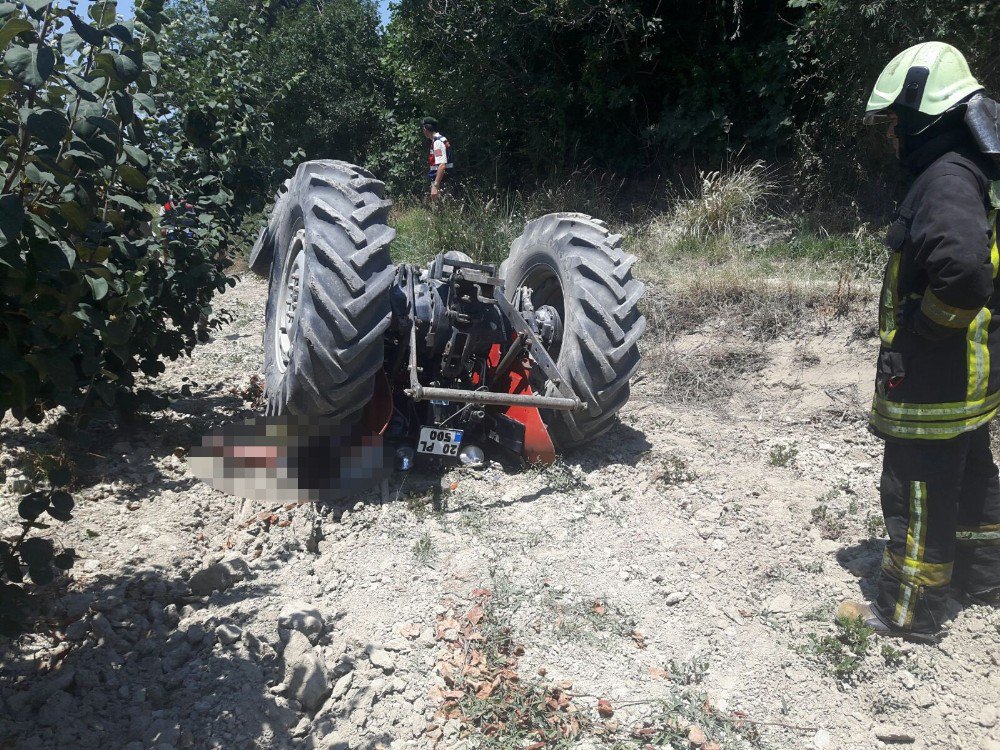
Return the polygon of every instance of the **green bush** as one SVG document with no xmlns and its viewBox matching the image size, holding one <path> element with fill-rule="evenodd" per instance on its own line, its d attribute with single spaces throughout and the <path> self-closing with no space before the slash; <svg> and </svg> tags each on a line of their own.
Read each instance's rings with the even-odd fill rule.
<svg viewBox="0 0 1000 750">
<path fill-rule="evenodd" d="M 895 157 L 885 144 L 884 130 L 865 127 L 862 120 L 864 105 L 881 70 L 900 51 L 919 42 L 937 40 L 954 44 L 966 55 L 975 75 L 996 95 L 1000 90 L 1000 69 L 996 62 L 996 30 L 1000 24 L 1000 3 L 941 0 L 931 3 L 921 0 L 788 0 L 788 5 L 806 14 L 789 38 L 789 53 L 794 71 L 788 82 L 794 93 L 799 160 L 805 171 L 799 185 L 811 203 L 843 203 L 845 194 L 858 201 L 864 213 L 882 215 L 892 208 L 899 174 Z"/>
<path fill-rule="evenodd" d="M 127 412 L 136 407 L 137 375 L 155 376 L 165 371 L 163 360 L 189 354 L 207 327 L 220 324 L 211 307 L 213 296 L 236 283 L 226 272 L 242 217 L 233 193 L 256 149 L 266 148 L 271 124 L 260 102 L 278 103 L 293 81 L 254 74 L 236 40 L 253 44 L 263 10 L 254 10 L 220 30 L 209 30 L 194 6 L 177 7 L 168 20 L 161 0 L 146 0 L 137 6 L 134 20 L 121 21 L 113 0 L 94 1 L 85 19 L 76 14 L 75 6 L 40 0 L 0 3 L 0 90 L 0 363 L 0 413 L 39 422 L 49 408 L 65 405 L 78 420 L 95 400 Z M 45 585 L 73 562 L 73 552 L 29 533 L 49 528 L 40 517 L 69 521 L 74 498 L 64 489 L 73 479 L 65 465 L 53 465 L 21 491 L 18 538 L 0 542 L 0 634 L 12 635 L 25 627 L 30 585 Z M 213 49 L 194 66 L 185 49 L 210 35 Z M 179 208 L 165 214 L 156 206 L 169 199 Z"/>
<path fill-rule="evenodd" d="M 134 21 L 121 22 L 113 0 L 92 3 L 87 21 L 68 7 L 43 0 L 0 4 L 4 53 L 0 123 L 4 136 L 0 153 L 0 302 L 0 416 L 10 410 L 16 418 L 39 421 L 46 410 L 60 404 L 78 410 L 95 399 L 126 410 L 133 408 L 138 373 L 153 377 L 165 371 L 163 361 L 190 353 L 206 326 L 218 325 L 211 308 L 212 297 L 236 282 L 228 274 L 231 232 L 239 225 L 233 191 L 251 127 L 268 133 L 269 124 L 254 105 L 265 97 L 277 98 L 287 90 L 287 81 L 268 87 L 263 77 L 244 76 L 243 58 L 226 39 L 257 34 L 253 16 L 216 36 L 210 76 L 190 69 L 177 47 L 198 31 L 197 14 L 175 15 L 172 33 L 167 34 L 162 0 L 139 3 Z M 154 207 L 172 197 L 184 208 L 165 217 Z"/>
<path fill-rule="evenodd" d="M 393 246 L 393 255 L 396 262 L 426 263 L 438 253 L 454 250 L 464 252 L 478 262 L 498 264 L 507 257 L 510 243 L 522 232 L 526 218 L 523 202 L 515 193 L 502 193 L 494 199 L 478 192 L 468 194 L 460 200 L 445 199 L 438 207 L 417 203 L 405 204 L 393 213 L 393 223 L 398 231 Z"/>
<path fill-rule="evenodd" d="M 163 242 L 149 232 L 152 216 L 145 205 L 160 200 L 148 132 L 159 110 L 152 96 L 161 64 L 156 48 L 162 8 L 155 0 L 137 8 L 137 21 L 129 26 L 117 22 L 113 1 L 91 4 L 89 21 L 49 1 L 4 4 L 4 95 L 0 109 L 5 138 L 2 147 L 2 248 L 0 252 L 0 289 L 4 298 L 0 319 L 0 415 L 11 409 L 16 418 L 40 419 L 45 408 L 74 402 L 85 388 L 112 404 L 119 390 L 132 387 L 137 370 L 153 376 L 162 371 L 161 355 L 176 356 L 194 344 L 194 328 L 201 310 L 226 282 L 220 268 L 192 242 Z"/>
</svg>

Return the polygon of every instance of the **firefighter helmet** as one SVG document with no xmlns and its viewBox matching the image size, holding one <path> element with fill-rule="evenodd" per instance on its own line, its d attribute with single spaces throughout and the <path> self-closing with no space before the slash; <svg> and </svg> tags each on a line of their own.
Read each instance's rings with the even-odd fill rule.
<svg viewBox="0 0 1000 750">
<path fill-rule="evenodd" d="M 943 42 L 926 42 L 911 47 L 896 56 L 883 70 L 876 83 L 866 107 L 866 116 L 871 117 L 892 107 L 916 113 L 935 119 L 984 88 L 972 74 L 964 55 L 956 48 Z"/>
</svg>

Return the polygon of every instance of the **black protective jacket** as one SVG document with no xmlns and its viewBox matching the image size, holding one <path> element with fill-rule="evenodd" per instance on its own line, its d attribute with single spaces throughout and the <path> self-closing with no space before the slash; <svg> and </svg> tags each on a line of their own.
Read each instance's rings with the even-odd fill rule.
<svg viewBox="0 0 1000 750">
<path fill-rule="evenodd" d="M 1000 288 L 998 281 L 997 212 L 992 203 L 991 182 L 1000 178 L 997 164 L 978 152 L 964 133 L 954 130 L 931 141 L 908 157 L 906 164 L 917 174 L 886 237 L 892 253 L 886 270 L 880 301 L 881 346 L 870 424 L 876 435 L 893 440 L 939 440 L 952 438 L 988 423 L 1000 405 Z"/>
</svg>

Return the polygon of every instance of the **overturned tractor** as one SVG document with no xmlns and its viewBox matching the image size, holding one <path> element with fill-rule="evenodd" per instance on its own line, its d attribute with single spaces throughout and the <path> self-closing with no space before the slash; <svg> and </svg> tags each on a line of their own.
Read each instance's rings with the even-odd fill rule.
<svg viewBox="0 0 1000 750">
<path fill-rule="evenodd" d="M 602 221 L 577 213 L 552 213 L 529 222 L 500 267 L 475 262 L 459 248 L 442 248 L 427 268 L 390 262 L 390 244 L 396 232 L 387 225 L 389 206 L 382 183 L 366 170 L 344 162 L 325 160 L 302 163 L 280 197 L 251 254 L 251 270 L 270 278 L 264 342 L 268 415 L 358 426 L 355 432 L 378 435 L 393 449 L 397 468 L 406 469 L 421 461 L 479 463 L 490 449 L 532 462 L 552 462 L 557 452 L 583 444 L 605 432 L 629 397 L 629 380 L 641 362 L 637 343 L 646 323 L 637 306 L 645 287 L 631 275 L 636 258 L 621 249 L 620 236 L 610 234 Z"/>
</svg>

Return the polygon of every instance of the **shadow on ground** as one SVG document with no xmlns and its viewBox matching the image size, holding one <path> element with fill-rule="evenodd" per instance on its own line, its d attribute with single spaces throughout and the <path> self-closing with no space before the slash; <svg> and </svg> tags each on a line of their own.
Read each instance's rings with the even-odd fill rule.
<svg viewBox="0 0 1000 750">
<path fill-rule="evenodd" d="M 876 597 L 876 581 L 886 543 L 884 539 L 870 538 L 849 546 L 844 547 L 837 551 L 836 558 L 841 567 L 859 579 L 860 592 L 866 600 L 871 601 Z"/>
<path fill-rule="evenodd" d="M 270 688 L 282 682 L 283 664 L 275 649 L 278 637 L 259 639 L 246 628 L 257 599 L 270 589 L 249 579 L 211 597 L 211 610 L 200 611 L 207 601 L 193 596 L 180 576 L 167 570 L 126 568 L 114 576 L 74 574 L 41 591 L 35 601 L 39 605 L 38 635 L 0 643 L 0 748 L 118 749 L 215 748 L 301 748 L 323 750 L 333 746 L 309 734 L 309 715 Z M 370 750 L 395 738 L 374 735 L 358 747 Z M 347 715 L 357 707 L 345 699 L 335 707 L 337 715 Z"/>
<path fill-rule="evenodd" d="M 572 463 L 577 463 L 586 473 L 613 464 L 621 464 L 635 467 L 653 447 L 644 432 L 618 420 L 607 433 L 588 444 L 568 454 L 566 460 Z"/>
<path fill-rule="evenodd" d="M 504 474 L 509 477 L 521 476 L 529 472 L 535 472 L 545 484 L 541 488 L 517 497 L 505 500 L 498 498 L 474 504 L 481 509 L 494 509 L 535 502 L 562 492 L 591 489 L 580 475 L 616 464 L 634 466 L 653 448 L 644 433 L 620 422 L 616 422 L 609 432 L 587 445 L 559 456 L 553 466 L 531 467 L 499 451 L 487 452 L 488 459 L 499 462 Z M 384 486 L 359 495 L 349 503 L 330 504 L 329 509 L 336 515 L 354 503 L 416 502 L 421 505 L 429 501 L 431 509 L 437 512 L 456 513 L 467 509 L 469 503 L 452 506 L 448 499 L 449 488 L 443 486 L 443 477 L 456 466 L 449 464 L 438 467 L 415 469 L 407 473 L 397 472 L 387 480 Z"/>
<path fill-rule="evenodd" d="M 144 500 L 165 490 L 179 491 L 190 487 L 194 480 L 185 475 L 173 476 L 164 473 L 161 464 L 172 455 L 182 456 L 208 432 L 219 424 L 248 418 L 257 415 L 236 392 L 206 389 L 185 395 L 162 392 L 155 395 L 171 398 L 169 408 L 138 415 L 124 421 L 108 412 L 97 411 L 85 426 L 69 430 L 64 419 L 40 429 L 22 430 L 14 423 L 0 430 L 0 442 L 13 457 L 12 467 L 31 477 L 40 456 L 63 455 L 73 469 L 74 490 L 82 491 L 113 478 L 117 484 L 114 498 L 120 504 Z"/>
</svg>

